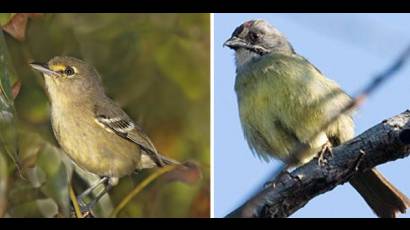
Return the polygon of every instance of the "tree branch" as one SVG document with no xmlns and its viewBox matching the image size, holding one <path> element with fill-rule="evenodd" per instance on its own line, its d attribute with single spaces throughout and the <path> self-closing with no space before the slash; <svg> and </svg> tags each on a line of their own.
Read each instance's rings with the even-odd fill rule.
<svg viewBox="0 0 410 230">
<path fill-rule="evenodd" d="M 276 179 L 273 186 L 266 188 L 230 214 L 226 217 L 261 217 L 266 218 L 285 217 L 289 216 L 305 205 L 308 201 L 321 194 L 329 191 L 338 185 L 348 182 L 353 175 L 358 171 L 365 171 L 384 163 L 408 156 L 410 152 L 410 109 L 400 114 L 382 122 L 353 139 L 337 147 L 332 150 L 332 156 L 326 156 L 325 163 L 321 165 L 318 164 L 317 158 L 287 174 Z"/>
</svg>

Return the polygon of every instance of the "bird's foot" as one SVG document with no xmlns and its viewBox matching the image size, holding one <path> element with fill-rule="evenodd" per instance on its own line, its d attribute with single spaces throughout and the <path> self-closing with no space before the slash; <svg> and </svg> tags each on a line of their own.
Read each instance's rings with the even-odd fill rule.
<svg viewBox="0 0 410 230">
<path fill-rule="evenodd" d="M 93 205 L 91 203 L 89 204 L 85 204 L 84 206 L 80 206 L 81 218 L 89 218 L 94 217 L 93 213 L 92 212 Z"/>
<path fill-rule="evenodd" d="M 89 217 L 93 217 L 92 210 L 92 209 L 102 196 L 109 191 L 112 186 L 111 183 L 111 178 L 107 177 L 102 177 L 99 181 L 87 189 L 81 194 L 77 197 L 77 202 L 79 206 L 83 218 Z M 99 193 L 97 197 L 92 200 L 88 203 L 84 202 L 84 198 L 93 192 L 99 185 L 103 185 L 104 187 L 103 191 Z"/>
<path fill-rule="evenodd" d="M 77 198 L 77 202 L 81 210 L 83 207 L 86 207 L 86 204 L 81 197 L 78 196 Z"/>
<path fill-rule="evenodd" d="M 80 211 L 80 216 L 77 216 L 77 214 L 75 210 L 74 209 L 74 205 L 71 206 L 71 212 L 73 217 L 80 218 L 90 218 L 94 217 L 91 211 L 91 209 L 90 205 L 87 205 L 81 198 L 77 197 L 77 201 Z"/>
<path fill-rule="evenodd" d="M 95 205 L 105 192 L 105 189 L 101 194 L 92 200 L 88 203 L 85 202 L 82 198 L 78 197 L 77 196 L 77 200 L 80 210 L 81 216 L 78 217 L 83 218 L 93 218 L 94 216 L 93 212 L 92 210 Z"/>
<path fill-rule="evenodd" d="M 84 204 L 86 203 L 82 201 L 82 205 L 80 205 L 81 210 L 83 213 L 83 211 L 91 213 L 93 208 L 98 202 L 102 197 L 110 191 L 112 187 L 111 183 L 107 183 L 107 185 L 105 185 L 104 190 L 99 193 L 96 197 L 87 204 Z"/>
<path fill-rule="evenodd" d="M 324 163 L 327 163 L 329 157 L 333 157 L 333 155 L 332 146 L 330 142 L 328 142 L 323 145 L 321 150 L 318 155 L 318 162 L 319 166 L 322 166 L 326 164 Z"/>
</svg>

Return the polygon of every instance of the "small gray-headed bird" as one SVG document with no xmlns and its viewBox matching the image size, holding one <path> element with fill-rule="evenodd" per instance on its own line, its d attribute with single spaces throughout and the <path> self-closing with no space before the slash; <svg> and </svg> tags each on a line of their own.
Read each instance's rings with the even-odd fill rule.
<svg viewBox="0 0 410 230">
<path fill-rule="evenodd" d="M 282 33 L 264 20 L 252 20 L 244 23 L 235 29 L 231 37 L 223 44 L 235 50 L 236 70 L 236 76 L 235 89 L 238 100 L 240 119 L 245 137 L 250 147 L 261 159 L 268 160 L 275 158 L 279 159 L 291 166 L 298 166 L 309 161 L 314 157 L 329 143 L 334 146 L 338 145 L 354 137 L 354 124 L 350 114 L 343 114 L 329 127 L 325 130 L 317 130 L 337 112 L 352 100 L 335 82 L 325 77 L 319 70 L 303 57 L 297 54 Z M 409 199 L 383 177 L 375 168 L 369 171 L 357 173 L 350 181 L 353 186 L 362 196 L 378 217 L 395 217 L 398 212 L 404 212 L 410 205 Z M 302 156 L 294 156 L 292 151 L 300 144 L 308 147 Z M 311 139 L 312 135 L 317 138 Z M 321 133 L 316 136 L 317 131 Z"/>
</svg>

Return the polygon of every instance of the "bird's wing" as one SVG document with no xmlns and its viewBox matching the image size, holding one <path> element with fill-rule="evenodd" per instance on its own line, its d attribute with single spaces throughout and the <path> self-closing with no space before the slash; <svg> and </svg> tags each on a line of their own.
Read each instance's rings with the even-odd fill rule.
<svg viewBox="0 0 410 230">
<path fill-rule="evenodd" d="M 137 144 L 144 150 L 156 164 L 157 166 L 161 167 L 165 165 L 162 158 L 149 138 L 140 127 L 129 118 L 129 117 L 119 106 L 109 99 L 103 104 L 97 104 L 94 109 L 96 122 L 97 122 L 104 127 L 109 130 L 124 138 Z"/>
<path fill-rule="evenodd" d="M 313 67 L 319 74 L 323 75 L 323 73 L 314 65 L 307 59 L 305 57 L 298 55 L 298 57 L 302 59 L 304 61 L 309 65 Z"/>
</svg>

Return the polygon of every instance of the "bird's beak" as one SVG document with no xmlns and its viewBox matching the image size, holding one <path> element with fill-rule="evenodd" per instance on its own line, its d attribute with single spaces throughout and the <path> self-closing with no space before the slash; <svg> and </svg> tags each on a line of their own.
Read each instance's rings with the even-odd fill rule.
<svg viewBox="0 0 410 230">
<path fill-rule="evenodd" d="M 62 75 L 54 71 L 50 70 L 47 64 L 41 63 L 32 62 L 31 64 L 30 62 L 30 66 L 34 69 L 41 72 L 42 73 L 46 76 L 50 76 L 53 75 L 58 76 Z"/>
<path fill-rule="evenodd" d="M 234 36 L 233 36 L 227 40 L 223 45 L 224 47 L 226 46 L 230 48 L 235 50 L 239 48 L 244 48 L 249 46 L 247 42 L 246 42 L 242 39 L 238 37 Z"/>
</svg>

